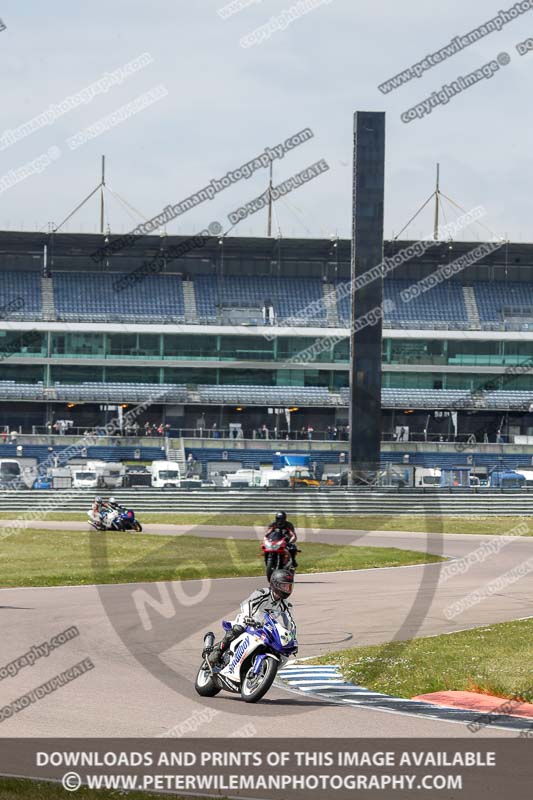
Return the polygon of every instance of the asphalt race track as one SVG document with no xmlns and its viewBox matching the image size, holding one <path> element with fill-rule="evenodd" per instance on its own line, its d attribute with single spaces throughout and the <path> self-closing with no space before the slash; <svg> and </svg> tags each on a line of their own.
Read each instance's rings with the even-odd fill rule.
<svg viewBox="0 0 533 800">
<path fill-rule="evenodd" d="M 231 617 L 241 600 L 258 586 L 258 578 L 191 581 L 186 584 L 85 586 L 0 590 L 0 612 L 2 619 L 2 666 L 75 624 L 81 635 L 12 676 L 0 679 L 0 708 L 89 656 L 95 666 L 92 670 L 0 723 L 0 736 L 145 737 L 165 735 L 170 729 L 181 726 L 174 735 L 199 736 L 341 736 L 345 737 L 460 736 L 517 736 L 516 732 L 487 728 L 471 735 L 464 724 L 336 704 L 274 687 L 262 702 L 252 707 L 227 692 L 205 701 L 195 693 L 193 683 L 199 663 L 203 633 L 210 628 L 219 634 L 221 617 Z M 300 576 L 293 598 L 300 643 L 299 658 L 359 644 L 375 644 L 417 636 L 429 636 L 533 615 L 533 577 L 527 574 L 456 617 L 448 620 L 443 611 L 451 604 L 533 557 L 533 538 L 515 538 L 494 555 L 438 585 L 442 564 Z M 299 535 L 303 548 L 305 540 L 358 545 L 392 546 L 462 558 L 496 537 L 330 530 Z M 148 525 L 145 532 L 243 538 L 253 537 L 249 528 L 236 528 Z M 86 528 L 84 523 L 33 523 L 34 527 Z"/>
</svg>

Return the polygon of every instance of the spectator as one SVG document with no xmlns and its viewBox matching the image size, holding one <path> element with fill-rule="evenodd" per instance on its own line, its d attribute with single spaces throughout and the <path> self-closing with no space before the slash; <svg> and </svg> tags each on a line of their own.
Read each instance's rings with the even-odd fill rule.
<svg viewBox="0 0 533 800">
<path fill-rule="evenodd" d="M 255 427 L 254 427 L 252 431 L 252 438 L 254 441 L 257 437 L 257 431 Z"/>
<path fill-rule="evenodd" d="M 307 436 L 309 440 L 312 440 L 313 436 L 314 428 L 310 425 L 308 425 L 307 430 Z"/>
<path fill-rule="evenodd" d="M 2 439 L 4 444 L 6 443 L 8 435 L 7 431 L 4 429 L 2 433 Z"/>
<path fill-rule="evenodd" d="M 10 438 L 11 444 L 16 444 L 17 440 L 17 432 L 14 430 L 13 429 L 10 433 Z"/>
<path fill-rule="evenodd" d="M 163 422 L 161 422 L 158 427 L 157 430 L 157 432 L 159 436 L 163 436 L 164 431 L 164 427 Z"/>
<path fill-rule="evenodd" d="M 263 438 L 266 440 L 270 439 L 269 438 L 269 430 L 265 423 L 262 427 L 261 429 L 262 437 Z"/>
</svg>

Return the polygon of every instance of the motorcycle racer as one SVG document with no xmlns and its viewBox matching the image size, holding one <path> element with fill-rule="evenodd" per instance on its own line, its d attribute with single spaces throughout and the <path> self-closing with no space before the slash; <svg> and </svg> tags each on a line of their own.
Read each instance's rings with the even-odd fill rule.
<svg viewBox="0 0 533 800">
<path fill-rule="evenodd" d="M 294 581 L 294 574 L 288 570 L 275 570 L 271 576 L 269 588 L 258 589 L 241 603 L 240 611 L 232 623 L 232 628 L 226 632 L 221 642 L 215 645 L 207 657 L 211 666 L 217 666 L 223 653 L 229 646 L 234 639 L 244 633 L 246 626 L 261 623 L 265 612 L 274 615 L 287 611 L 291 614 L 292 604 L 286 601 L 293 591 Z"/>
<path fill-rule="evenodd" d="M 95 522 L 100 522 L 102 513 L 104 509 L 103 508 L 104 502 L 102 497 L 98 496 L 94 499 L 92 506 L 92 512 Z"/>
<path fill-rule="evenodd" d="M 279 529 L 283 534 L 287 542 L 287 546 L 294 564 L 294 568 L 298 567 L 296 559 L 296 553 L 298 552 L 297 543 L 297 538 L 294 526 L 291 522 L 287 520 L 287 514 L 283 511 L 278 511 L 275 516 L 275 520 L 267 527 L 267 535 L 277 529 Z"/>
</svg>

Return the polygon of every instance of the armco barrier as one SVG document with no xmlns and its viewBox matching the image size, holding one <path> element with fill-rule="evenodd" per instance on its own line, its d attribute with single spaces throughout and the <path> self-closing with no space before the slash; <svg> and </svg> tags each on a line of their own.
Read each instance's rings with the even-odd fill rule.
<svg viewBox="0 0 533 800">
<path fill-rule="evenodd" d="M 533 494 L 526 491 L 508 492 L 492 491 L 472 492 L 435 492 L 338 489 L 334 490 L 270 490 L 260 489 L 240 490 L 160 490 L 141 488 L 114 491 L 121 503 L 134 509 L 141 519 L 143 513 L 168 512 L 223 514 L 234 522 L 240 513 L 254 513 L 270 516 L 280 507 L 291 513 L 340 515 L 347 514 L 383 514 L 389 516 L 404 514 L 439 515 L 533 515 Z M 36 513 L 40 507 L 57 512 L 76 512 L 83 516 L 90 507 L 94 497 L 94 491 L 74 490 L 55 491 L 37 490 L 20 491 L 0 491 L 0 509 L 4 512 L 13 512 L 13 518 L 28 512 Z"/>
</svg>

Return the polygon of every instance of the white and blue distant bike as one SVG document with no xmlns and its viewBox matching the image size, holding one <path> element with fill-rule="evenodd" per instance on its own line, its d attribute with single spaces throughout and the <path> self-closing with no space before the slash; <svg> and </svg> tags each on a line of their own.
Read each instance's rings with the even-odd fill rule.
<svg viewBox="0 0 533 800">
<path fill-rule="evenodd" d="M 207 697 L 215 696 L 222 690 L 240 694 L 245 702 L 254 703 L 260 700 L 272 685 L 278 670 L 285 664 L 291 655 L 296 655 L 298 648 L 296 626 L 289 612 L 284 610 L 275 616 L 266 612 L 262 623 L 248 624 L 244 632 L 236 638 L 222 655 L 220 666 L 211 666 L 207 658 L 208 653 L 212 650 L 215 638 L 212 632 L 207 633 L 204 639 L 203 661 L 196 678 L 195 687 L 198 694 Z M 223 621 L 223 627 L 226 632 L 233 626 L 230 622 Z"/>
</svg>

